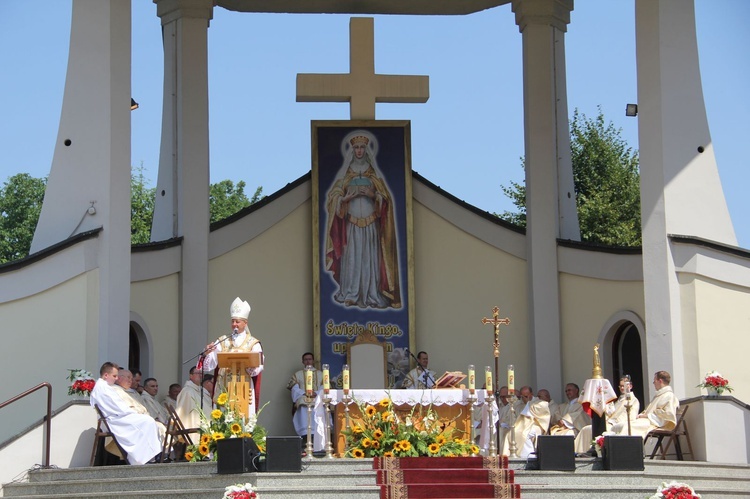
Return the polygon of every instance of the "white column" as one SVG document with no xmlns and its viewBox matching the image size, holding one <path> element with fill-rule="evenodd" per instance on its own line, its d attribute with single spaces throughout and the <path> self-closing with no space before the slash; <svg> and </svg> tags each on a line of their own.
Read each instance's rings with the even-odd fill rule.
<svg viewBox="0 0 750 499">
<path fill-rule="evenodd" d="M 693 2 L 678 0 L 636 0 L 636 42 L 638 95 L 639 145 L 641 172 L 641 201 L 642 209 L 644 288 L 646 317 L 647 379 L 657 370 L 667 370 L 673 373 L 673 385 L 679 397 L 685 394 L 684 387 L 692 387 L 698 377 L 686 373 L 686 358 L 691 353 L 683 351 L 684 338 L 682 332 L 680 295 L 668 235 L 673 234 L 696 236 L 732 245 L 737 242 L 721 186 L 708 127 L 700 76 Z"/>
<path fill-rule="evenodd" d="M 162 240 L 182 236 L 182 257 L 180 287 L 180 309 L 181 361 L 186 361 L 196 355 L 206 344 L 208 325 L 208 247 L 209 225 L 209 180 L 208 77 L 208 59 L 207 34 L 213 6 L 213 0 L 154 0 L 163 28 L 164 50 L 164 100 L 161 149 L 154 218 L 151 240 Z M 191 367 L 183 364 L 183 372 Z"/>
<path fill-rule="evenodd" d="M 562 373 L 560 346 L 560 316 L 557 253 L 557 238 L 580 240 L 576 209 L 570 151 L 565 77 L 564 36 L 573 6 L 573 0 L 513 0 L 512 8 L 523 39 L 524 130 L 525 140 L 527 229 L 527 262 L 529 278 L 529 301 L 531 349 L 535 356 L 532 377 L 533 386 L 560 386 Z"/>
<path fill-rule="evenodd" d="M 130 291 L 130 184 L 131 0 L 73 0 L 72 7 L 70 46 L 60 125 L 42 210 L 31 247 L 31 254 L 79 233 L 98 228 L 104 229 L 98 234 L 98 310 L 91 310 L 91 337 L 98 337 L 98 358 L 91 365 L 109 360 L 126 365 L 128 359 Z"/>
</svg>

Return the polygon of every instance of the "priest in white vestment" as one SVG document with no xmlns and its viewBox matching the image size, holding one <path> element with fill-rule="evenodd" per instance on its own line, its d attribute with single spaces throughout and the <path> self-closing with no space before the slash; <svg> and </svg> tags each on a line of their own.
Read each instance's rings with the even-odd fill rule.
<svg viewBox="0 0 750 499">
<path fill-rule="evenodd" d="M 115 392 L 112 386 L 117 378 L 118 374 L 118 367 L 107 361 L 100 369 L 100 377 L 91 393 L 90 402 L 92 406 L 97 405 L 106 419 L 110 429 L 123 449 L 127 454 L 127 459 L 130 464 L 144 464 L 153 460 L 161 451 L 162 442 L 158 428 L 158 423 L 148 415 L 138 414 L 125 403 Z"/>
<path fill-rule="evenodd" d="M 556 425 L 552 426 L 549 430 L 549 434 L 555 436 L 565 436 L 563 435 L 577 436 L 584 427 L 591 424 L 591 417 L 584 409 L 579 401 L 580 389 L 575 383 L 570 383 L 566 385 L 565 393 L 568 399 L 568 403 L 564 405 L 561 404 L 558 413 L 559 419 Z M 576 449 L 576 452 L 585 452 L 589 450 L 590 446 L 590 440 L 588 445 L 582 444 L 582 449 Z"/>
<path fill-rule="evenodd" d="M 307 434 L 308 410 L 306 403 L 304 405 L 305 387 L 305 370 L 301 369 L 294 373 L 286 386 L 290 391 L 293 404 L 293 423 L 296 434 L 305 438 Z M 323 374 L 321 370 L 314 369 L 312 373 L 312 382 L 313 392 L 317 392 L 322 389 L 323 381 Z M 306 352 L 302 357 L 303 366 L 314 366 L 314 355 L 310 352 Z M 311 423 L 312 435 L 318 434 L 317 425 L 314 416 L 311 416 Z"/>
<path fill-rule="evenodd" d="M 528 386 L 523 386 L 520 391 L 522 400 L 527 401 L 525 406 L 522 411 L 518 414 L 512 429 L 519 457 L 526 458 L 535 451 L 537 437 L 545 434 L 549 424 L 550 415 L 548 403 L 538 398 L 533 396 L 533 390 Z M 502 455 L 509 456 L 510 452 L 510 431 L 503 440 Z"/>
<path fill-rule="evenodd" d="M 213 343 L 206 346 L 205 356 L 197 367 L 205 371 L 214 370 L 218 367 L 218 361 L 217 352 L 253 352 L 261 354 L 260 366 L 247 369 L 247 373 L 251 378 L 249 398 L 249 414 L 255 414 L 259 407 L 261 379 L 265 361 L 261 344 L 259 340 L 252 336 L 247 324 L 251 308 L 249 304 L 237 297 L 230 306 L 230 311 L 232 332 L 231 336 L 223 336 Z M 214 399 L 226 388 L 224 381 L 227 369 L 221 369 L 215 376 L 215 382 L 218 389 L 214 391 Z"/>
<path fill-rule="evenodd" d="M 606 429 L 604 435 L 613 434 L 612 429 L 615 425 L 624 424 L 625 430 L 625 435 L 627 435 L 627 422 L 628 414 L 630 414 L 631 423 L 636 419 L 639 412 L 640 405 L 638 400 L 632 392 L 632 384 L 628 377 L 622 377 L 619 382 L 620 396 L 615 402 L 610 402 L 605 405 Z M 590 449 L 593 438 L 591 425 L 585 425 L 576 437 L 575 444 L 576 453 L 582 453 L 586 452 Z M 630 404 L 630 410 L 626 407 Z"/>
<path fill-rule="evenodd" d="M 144 405 L 152 417 L 163 424 L 167 424 L 169 417 L 167 410 L 163 405 L 159 403 L 157 399 L 158 389 L 158 383 L 156 379 L 152 378 L 147 378 L 143 384 L 143 393 L 140 394 Z"/>
<path fill-rule="evenodd" d="M 637 418 L 631 422 L 631 435 L 641 435 L 644 439 L 651 430 L 660 429 L 669 431 L 675 428 L 676 422 L 676 412 L 679 406 L 679 400 L 674 393 L 670 385 L 671 381 L 671 375 L 666 371 L 659 371 L 654 374 L 653 384 L 656 390 L 655 395 L 645 410 L 637 416 Z M 617 424 L 612 427 L 612 431 L 619 435 L 628 435 L 627 420 Z"/>
<path fill-rule="evenodd" d="M 211 395 L 202 385 L 202 372 L 195 367 L 190 369 L 189 378 L 185 383 L 177 398 L 175 410 L 182 423 L 185 428 L 199 428 L 202 420 L 201 413 L 205 416 L 208 421 L 211 417 L 210 414 L 213 408 L 213 403 Z"/>
<path fill-rule="evenodd" d="M 423 351 L 420 351 L 417 356 L 417 360 L 418 364 L 416 368 L 411 370 L 407 375 L 402 383 L 402 387 L 406 389 L 429 389 L 433 388 L 437 379 L 435 372 L 428 369 L 429 358 L 427 353 Z"/>
</svg>

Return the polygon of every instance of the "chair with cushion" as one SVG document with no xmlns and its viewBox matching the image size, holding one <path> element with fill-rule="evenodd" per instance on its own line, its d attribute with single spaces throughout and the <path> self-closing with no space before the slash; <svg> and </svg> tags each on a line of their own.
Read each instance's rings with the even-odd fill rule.
<svg viewBox="0 0 750 499">
<path fill-rule="evenodd" d="M 686 423 L 685 416 L 689 406 L 681 406 L 677 409 L 676 416 L 676 424 L 673 430 L 664 430 L 658 429 L 650 431 L 645 439 L 644 444 L 652 437 L 657 439 L 653 450 L 649 459 L 654 459 L 655 455 L 660 451 L 660 459 L 664 460 L 672 444 L 674 443 L 677 460 L 684 460 L 684 455 L 688 454 L 693 455 L 692 447 Z M 679 438 L 680 436 L 684 436 L 687 443 L 689 452 L 683 453 Z"/>
<path fill-rule="evenodd" d="M 359 334 L 354 341 L 348 344 L 347 353 L 347 362 L 350 367 L 350 385 L 352 389 L 382 389 L 388 387 L 387 356 L 385 343 L 381 341 L 371 332 L 367 330 Z"/>
<path fill-rule="evenodd" d="M 94 440 L 90 462 L 90 466 L 94 466 L 96 458 L 97 450 L 101 445 L 103 451 L 104 450 L 103 441 L 107 438 L 111 438 L 114 442 L 119 450 L 122 459 L 127 460 L 127 454 L 120 445 L 115 436 L 111 431 L 106 418 L 103 414 L 98 405 L 94 404 L 94 407 L 97 414 L 97 426 L 95 431 Z"/>
</svg>

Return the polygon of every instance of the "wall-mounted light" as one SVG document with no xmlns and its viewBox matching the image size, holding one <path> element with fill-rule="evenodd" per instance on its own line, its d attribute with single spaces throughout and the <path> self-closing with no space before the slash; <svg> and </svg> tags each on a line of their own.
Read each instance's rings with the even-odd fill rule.
<svg viewBox="0 0 750 499">
<path fill-rule="evenodd" d="M 636 104 L 627 104 L 626 107 L 626 116 L 630 117 L 634 117 L 637 116 L 638 112 L 638 105 Z"/>
<path fill-rule="evenodd" d="M 139 108 L 139 104 L 131 97 L 131 105 L 130 107 L 131 111 Z"/>
</svg>

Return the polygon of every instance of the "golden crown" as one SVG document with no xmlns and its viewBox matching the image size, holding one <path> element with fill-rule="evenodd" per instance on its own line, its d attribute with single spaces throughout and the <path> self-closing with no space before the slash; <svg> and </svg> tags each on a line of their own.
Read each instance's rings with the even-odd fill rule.
<svg viewBox="0 0 750 499">
<path fill-rule="evenodd" d="M 351 138 L 350 140 L 350 144 L 352 145 L 361 144 L 367 145 L 369 143 L 369 139 L 367 137 L 363 136 L 359 135 L 361 136 L 356 136 Z"/>
</svg>

